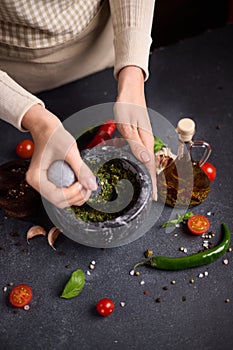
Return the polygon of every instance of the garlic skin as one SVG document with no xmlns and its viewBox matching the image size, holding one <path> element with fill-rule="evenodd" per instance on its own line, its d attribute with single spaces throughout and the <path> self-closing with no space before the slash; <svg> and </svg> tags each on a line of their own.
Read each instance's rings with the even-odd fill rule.
<svg viewBox="0 0 233 350">
<path fill-rule="evenodd" d="M 165 147 L 163 147 L 163 148 L 155 153 L 156 168 L 157 170 L 156 172 L 158 176 L 168 165 L 169 165 L 176 159 L 176 155 L 173 154 L 169 148 Z"/>
<path fill-rule="evenodd" d="M 34 225 L 36 226 L 32 226 L 27 232 L 27 242 L 29 245 L 29 240 L 34 237 L 40 235 L 46 236 L 46 230 L 42 227 L 38 225 Z"/>
<path fill-rule="evenodd" d="M 51 247 L 55 250 L 56 250 L 56 247 L 55 249 L 54 244 L 56 240 L 62 231 L 58 228 L 56 227 L 52 227 L 49 232 L 48 235 L 48 242 Z"/>
</svg>

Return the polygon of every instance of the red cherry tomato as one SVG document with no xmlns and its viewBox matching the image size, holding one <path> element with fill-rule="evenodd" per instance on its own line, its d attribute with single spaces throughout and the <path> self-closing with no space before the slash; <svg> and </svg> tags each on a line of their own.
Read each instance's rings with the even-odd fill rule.
<svg viewBox="0 0 233 350">
<path fill-rule="evenodd" d="M 10 291 L 9 298 L 10 303 L 15 307 L 20 307 L 18 308 L 24 307 L 24 306 L 29 304 L 32 299 L 32 294 L 33 296 L 32 290 L 28 285 L 24 284 L 20 284 L 16 286 Z"/>
<path fill-rule="evenodd" d="M 16 152 L 19 157 L 24 158 L 31 158 L 33 154 L 34 150 L 34 143 L 33 141 L 29 139 L 26 139 L 22 141 L 16 146 Z"/>
<path fill-rule="evenodd" d="M 215 179 L 216 175 L 216 168 L 210 163 L 206 162 L 202 165 L 201 169 L 205 172 L 211 182 L 212 181 Z"/>
<path fill-rule="evenodd" d="M 196 235 L 200 235 L 206 232 L 210 227 L 210 223 L 208 219 L 205 216 L 201 215 L 195 215 L 191 217 L 190 217 L 187 222 L 190 232 Z"/>
<path fill-rule="evenodd" d="M 113 311 L 115 306 L 113 301 L 111 299 L 107 298 L 100 299 L 96 306 L 97 310 L 98 313 L 102 316 L 109 316 Z"/>
</svg>

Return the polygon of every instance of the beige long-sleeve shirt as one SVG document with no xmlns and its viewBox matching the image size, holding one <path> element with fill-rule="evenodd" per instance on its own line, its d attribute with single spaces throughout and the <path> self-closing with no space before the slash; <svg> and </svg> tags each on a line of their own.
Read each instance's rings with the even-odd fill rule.
<svg viewBox="0 0 233 350">
<path fill-rule="evenodd" d="M 0 8 L 0 69 L 2 69 L 1 63 L 10 61 L 11 65 L 23 61 L 32 64 L 50 55 L 67 45 L 71 45 L 80 38 L 83 40 L 85 32 L 89 26 L 93 23 L 99 14 L 98 21 L 105 17 L 98 13 L 108 0 L 46 0 L 2 0 Z M 115 53 L 114 75 L 116 79 L 120 70 L 127 65 L 135 65 L 141 67 L 145 73 L 145 79 L 148 79 L 148 63 L 151 40 L 151 29 L 153 17 L 155 0 L 109 0 L 111 18 L 113 30 L 113 42 Z M 21 129 L 21 121 L 28 108 L 37 103 L 44 104 L 38 98 L 21 86 L 20 78 L 16 82 L 11 77 L 11 70 L 0 70 L 0 118 Z M 92 36 L 98 31 L 93 30 Z M 97 30 L 99 25 L 97 21 Z M 59 80 L 56 85 L 59 86 Z"/>
</svg>

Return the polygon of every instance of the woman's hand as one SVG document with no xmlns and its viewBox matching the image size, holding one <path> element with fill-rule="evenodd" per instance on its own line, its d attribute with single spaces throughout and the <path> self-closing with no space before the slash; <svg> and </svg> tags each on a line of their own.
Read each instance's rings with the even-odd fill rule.
<svg viewBox="0 0 233 350">
<path fill-rule="evenodd" d="M 22 121 L 22 126 L 32 134 L 35 146 L 33 156 L 31 160 L 29 169 L 26 175 L 27 182 L 47 199 L 59 208 L 64 208 L 73 205 L 81 205 L 87 201 L 92 191 L 96 190 L 97 186 L 95 177 L 91 171 L 83 161 L 81 157 L 75 140 L 72 135 L 65 130 L 62 124 L 56 116 L 40 105 L 34 105 L 25 114 Z M 47 179 L 47 171 L 52 162 L 59 159 L 64 160 L 72 167 L 78 181 L 67 188 L 58 188 Z"/>
<path fill-rule="evenodd" d="M 132 66 L 127 66 L 120 71 L 118 78 L 118 94 L 114 109 L 115 119 L 117 123 L 118 129 L 122 135 L 128 142 L 135 157 L 140 161 L 145 164 L 151 176 L 153 187 L 153 199 L 157 200 L 156 166 L 154 152 L 154 139 L 150 122 L 147 110 L 144 89 L 144 74 L 140 67 Z"/>
</svg>

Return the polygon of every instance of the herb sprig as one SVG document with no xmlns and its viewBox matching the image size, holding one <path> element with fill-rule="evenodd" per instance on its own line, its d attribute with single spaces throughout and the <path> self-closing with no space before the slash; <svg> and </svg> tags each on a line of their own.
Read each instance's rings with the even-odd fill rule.
<svg viewBox="0 0 233 350">
<path fill-rule="evenodd" d="M 174 219 L 170 221 L 165 222 L 162 224 L 162 228 L 164 228 L 168 226 L 173 226 L 177 224 L 182 223 L 186 221 L 191 217 L 194 216 L 194 213 L 190 212 L 187 212 L 183 215 L 177 214 L 177 219 Z"/>
</svg>

